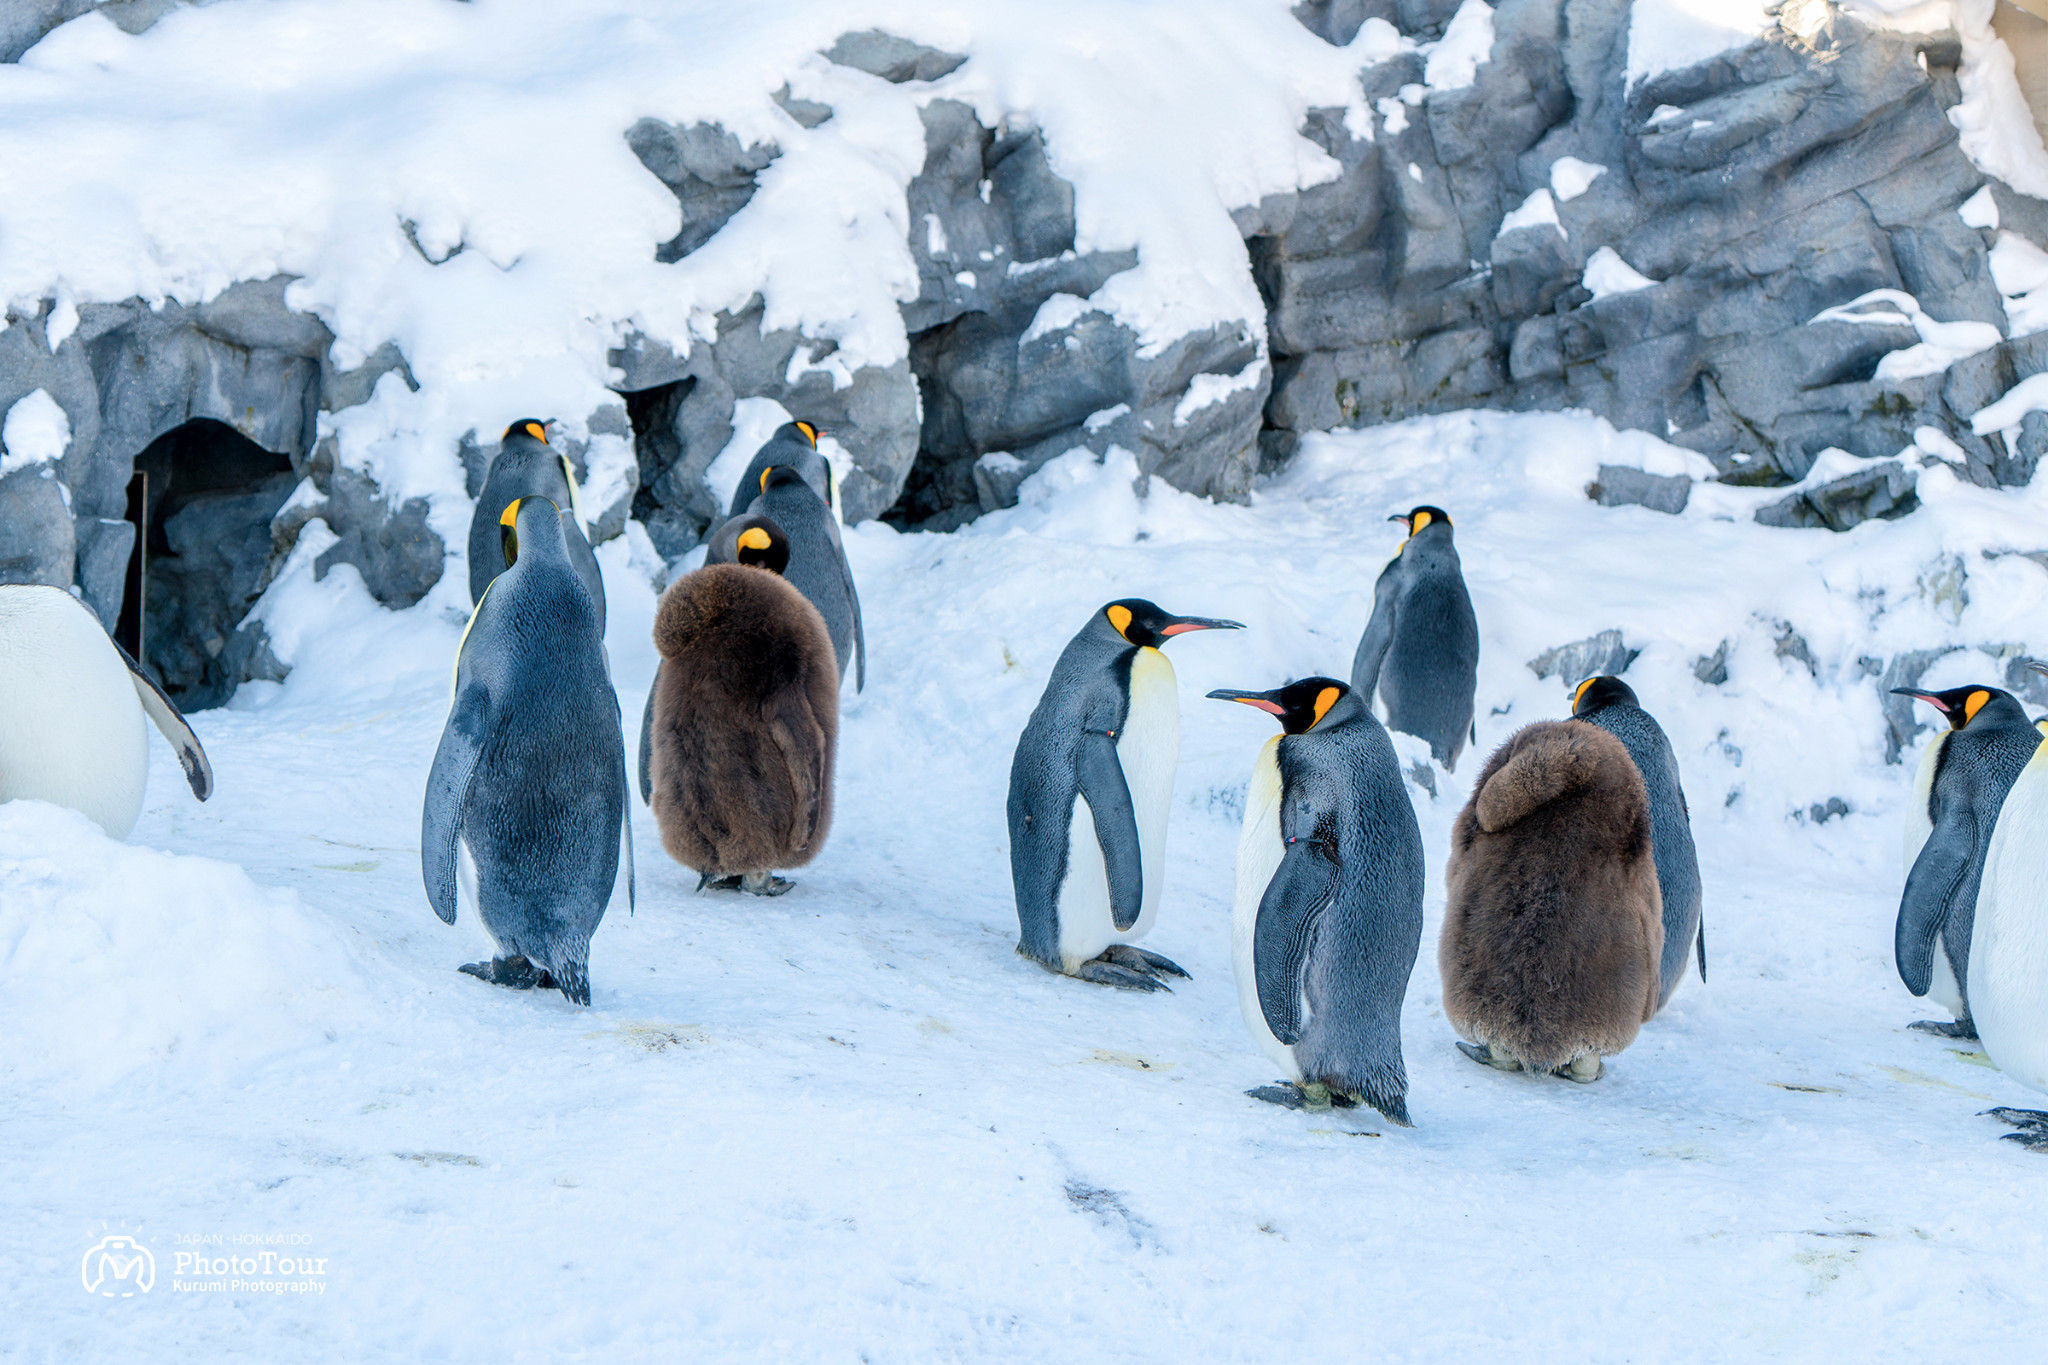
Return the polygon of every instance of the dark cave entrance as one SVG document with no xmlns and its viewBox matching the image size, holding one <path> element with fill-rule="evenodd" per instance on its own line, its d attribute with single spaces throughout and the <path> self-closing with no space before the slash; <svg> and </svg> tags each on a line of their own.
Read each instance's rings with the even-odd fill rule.
<svg viewBox="0 0 2048 1365">
<path fill-rule="evenodd" d="M 196 418 L 155 439 L 135 460 L 129 488 L 129 520 L 139 528 L 115 633 L 117 640 L 143 663 L 184 711 L 203 710 L 226 702 L 242 673 L 231 646 L 237 629 L 268 580 L 274 552 L 270 523 L 299 481 L 287 456 L 260 447 L 224 423 Z"/>
<path fill-rule="evenodd" d="M 619 391 L 626 407 L 641 482 L 631 504 L 631 517 L 640 521 L 663 558 L 671 558 L 693 547 L 700 535 L 695 519 L 669 477 L 686 454 L 680 425 L 681 407 L 697 385 L 696 377 L 689 377 L 635 391 Z"/>
</svg>

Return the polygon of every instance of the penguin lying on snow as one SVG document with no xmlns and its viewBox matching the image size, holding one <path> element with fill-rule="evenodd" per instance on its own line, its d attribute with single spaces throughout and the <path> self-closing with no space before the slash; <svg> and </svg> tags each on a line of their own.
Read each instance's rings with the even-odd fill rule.
<svg viewBox="0 0 2048 1365">
<path fill-rule="evenodd" d="M 710 564 L 670 585 L 657 607 L 653 638 L 663 659 L 652 701 L 649 784 L 665 847 L 680 862 L 701 872 L 700 889 L 715 882 L 765 896 L 791 889 L 772 869 L 810 863 L 826 841 L 832 813 L 839 677 L 829 634 L 816 609 L 780 573 L 793 554 L 789 541 L 771 521 L 757 518 L 734 533 L 737 563 Z"/>
<path fill-rule="evenodd" d="M 473 603 L 479 603 L 489 583 L 513 562 L 512 523 L 504 518 L 506 509 L 524 497 L 547 499 L 571 518 L 567 525 L 570 562 L 596 604 L 600 635 L 605 625 L 605 602 L 600 570 L 582 529 L 580 505 L 572 467 L 567 456 L 547 445 L 546 425 L 536 419 L 522 419 L 508 427 L 477 498 L 467 542 L 469 584 Z"/>
<path fill-rule="evenodd" d="M 422 824 L 423 875 L 430 902 L 444 923 L 455 923 L 458 900 L 471 902 L 501 953 L 490 962 L 465 964 L 460 970 L 498 984 L 519 988 L 554 987 L 575 1004 L 589 1005 L 588 944 L 611 898 L 624 839 L 629 907 L 634 894 L 621 717 L 603 646 L 596 605 L 574 566 L 570 544 L 581 536 L 551 501 L 525 497 L 501 513 L 518 537 L 517 560 L 487 586 L 459 646 L 453 703 L 428 781 Z"/>
<path fill-rule="evenodd" d="M 1163 877 L 1165 835 L 1178 756 L 1179 716 L 1175 672 L 1158 647 L 1174 635 L 1198 630 L 1243 628 L 1234 621 L 1169 615 L 1149 601 L 1125 598 L 1097 611 L 1063 651 L 1014 752 L 1007 806 L 1013 880 L 1021 931 L 1018 951 L 1053 971 L 1108 985 L 1144 990 L 1165 989 L 1158 974 L 1188 975 L 1168 959 L 1132 946 L 1156 919 Z"/>
<path fill-rule="evenodd" d="M 1658 1007 L 1663 927 L 1647 795 L 1642 778 L 1620 742 L 1601 728 L 1577 720 L 1532 723 L 1493 753 L 1456 822 L 1447 873 L 1448 901 L 1439 948 L 1445 1014 L 1468 1043 L 1458 1044 L 1467 1055 L 1501 1068 L 1555 1072 L 1585 1083 L 1602 1075 L 1601 1056 L 1623 1051 Z"/>
<path fill-rule="evenodd" d="M 749 505 L 749 512 L 773 519 L 789 539 L 789 564 L 783 576 L 819 611 L 830 633 L 838 671 L 842 679 L 850 660 L 856 660 L 856 691 L 864 689 L 865 651 L 860 605 L 836 519 L 797 467 L 775 464 L 762 470 L 757 479 L 758 492 Z"/>
<path fill-rule="evenodd" d="M 1285 1069 L 1293 1088 L 1258 1088 L 1249 1094 L 1278 1102 L 1312 1105 L 1368 1103 L 1394 1123 L 1409 1127 L 1399 1017 L 1423 924 L 1424 855 L 1419 828 L 1389 736 L 1355 691 L 1331 678 L 1309 677 L 1268 692 L 1213 690 L 1208 697 L 1243 703 L 1277 715 L 1285 733 L 1267 740 L 1254 765 L 1239 848 L 1233 926 L 1233 958 L 1243 1018 L 1265 1052 Z"/>
<path fill-rule="evenodd" d="M 1649 800 L 1653 849 L 1660 890 L 1664 930 L 1658 1008 L 1667 1003 L 1684 974 L 1689 950 L 1696 951 L 1700 977 L 1706 978 L 1701 884 L 1696 849 L 1689 825 L 1689 809 L 1680 784 L 1676 759 L 1668 738 L 1655 719 L 1641 707 L 1634 691 L 1618 678 L 1605 675 L 1582 681 L 1574 693 L 1573 717 L 1607 730 L 1622 742 L 1643 779 Z"/>
<path fill-rule="evenodd" d="M 2014 781 L 1998 814 L 1985 857 L 1968 949 L 1966 999 L 1980 1039 L 1990 1060 L 2009 1077 L 2036 1090 L 2048 1091 L 2048 744 L 2040 744 Z M 2002 1108 L 1990 1112 L 2023 1128 L 2011 1138 L 2048 1152 L 2048 1112 Z"/>
<path fill-rule="evenodd" d="M 2006 796 L 2042 741 L 2020 702 L 2002 689 L 1976 686 L 1933 692 L 1893 688 L 1894 693 L 1926 701 L 1942 712 L 1952 728 L 1938 735 L 1921 759 L 1907 821 L 1908 873 L 1895 926 L 1895 961 L 1902 980 L 1915 996 L 1929 995 L 1952 1014 L 1954 1023 L 1923 1019 L 1911 1027 L 1951 1037 L 1976 1038 L 1966 990 L 1975 909 L 1989 845 Z"/>
<path fill-rule="evenodd" d="M 92 610 L 60 588 L 40 585 L 0 585 L 0 802 L 32 798 L 78 810 L 116 839 L 126 839 L 139 817 L 147 782 L 148 750 L 144 716 L 148 716 L 176 752 L 194 796 L 203 803 L 211 794 L 214 779 L 204 749 L 175 705 L 107 633 Z"/>
<path fill-rule="evenodd" d="M 1441 509 L 1426 505 L 1388 519 L 1407 523 L 1410 535 L 1376 582 L 1373 612 L 1354 656 L 1351 686 L 1368 702 L 1376 691 L 1387 708 L 1387 727 L 1426 739 L 1437 762 L 1452 770 L 1473 728 L 1479 643 L 1476 618 L 1463 577 L 1450 519 Z"/>
</svg>

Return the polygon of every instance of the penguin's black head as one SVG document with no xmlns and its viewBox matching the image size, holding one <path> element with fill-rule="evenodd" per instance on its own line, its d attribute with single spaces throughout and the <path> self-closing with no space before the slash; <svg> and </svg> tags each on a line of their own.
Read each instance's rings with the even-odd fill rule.
<svg viewBox="0 0 2048 1365">
<path fill-rule="evenodd" d="M 798 420 L 784 424 L 775 434 L 777 439 L 793 437 L 802 441 L 812 449 L 816 449 L 821 430 L 810 422 Z"/>
<path fill-rule="evenodd" d="M 1995 715 L 2007 710 L 2006 703 L 2024 721 L 2024 709 L 2015 697 L 2004 690 L 1977 685 L 1970 685 L 1938 692 L 1930 692 L 1907 688 L 1892 689 L 1894 694 L 1913 697 L 1927 702 L 1938 709 L 1954 730 L 1966 729 L 1988 706 Z"/>
<path fill-rule="evenodd" d="M 734 556 L 737 563 L 764 569 L 779 575 L 786 571 L 790 557 L 790 545 L 786 534 L 772 519 L 756 514 L 737 519 Z"/>
<path fill-rule="evenodd" d="M 1212 629 L 1243 629 L 1241 623 L 1222 619 L 1180 616 L 1167 613 L 1153 603 L 1143 599 L 1124 599 L 1105 605 L 1101 614 L 1124 640 L 1141 647 L 1159 648 L 1169 637 L 1188 632 Z"/>
<path fill-rule="evenodd" d="M 1411 537 L 1432 525 L 1451 526 L 1451 521 L 1447 513 L 1432 505 L 1419 505 L 1406 514 L 1391 515 L 1388 520 L 1404 522 Z"/>
<path fill-rule="evenodd" d="M 1297 735 L 1310 731 L 1352 689 L 1345 683 L 1328 677 L 1312 676 L 1266 692 L 1253 692 L 1230 689 L 1217 689 L 1207 694 L 1208 698 L 1239 702 L 1278 716 L 1286 734 Z"/>
<path fill-rule="evenodd" d="M 760 477 L 760 488 L 764 495 L 771 487 L 800 486 L 808 490 L 810 486 L 799 471 L 790 466 L 778 465 L 763 470 Z"/>
<path fill-rule="evenodd" d="M 548 443 L 548 428 L 550 423 L 541 419 L 525 418 L 514 422 L 507 428 L 501 441 L 508 440 L 516 436 L 527 436 L 544 444 Z"/>
<path fill-rule="evenodd" d="M 516 564 L 519 548 L 518 523 L 525 508 L 530 527 L 535 524 L 531 519 L 543 515 L 551 515 L 559 522 L 559 510 L 551 500 L 539 497 L 528 497 L 515 500 L 506 506 L 500 517 L 501 537 L 501 548 L 507 569 Z"/>
<path fill-rule="evenodd" d="M 1607 706 L 1619 704 L 1635 706 L 1640 705 L 1637 696 L 1628 685 L 1616 677 L 1603 675 L 1583 680 L 1575 690 L 1572 714 L 1576 717 L 1587 716 Z"/>
</svg>

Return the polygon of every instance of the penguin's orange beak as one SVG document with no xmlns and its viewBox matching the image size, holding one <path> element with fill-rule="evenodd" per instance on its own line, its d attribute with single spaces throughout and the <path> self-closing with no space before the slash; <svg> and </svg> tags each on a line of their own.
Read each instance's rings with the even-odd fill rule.
<svg viewBox="0 0 2048 1365">
<path fill-rule="evenodd" d="M 1257 693 L 1231 689 L 1216 689 L 1207 694 L 1207 698 L 1237 702 L 1276 715 L 1285 715 L 1285 708 L 1276 702 L 1267 693 Z"/>
<path fill-rule="evenodd" d="M 1178 617 L 1173 619 L 1171 623 L 1161 628 L 1157 633 L 1162 636 L 1167 637 L 1199 630 L 1220 629 L 1244 629 L 1243 624 L 1232 621 L 1215 618 Z"/>
</svg>

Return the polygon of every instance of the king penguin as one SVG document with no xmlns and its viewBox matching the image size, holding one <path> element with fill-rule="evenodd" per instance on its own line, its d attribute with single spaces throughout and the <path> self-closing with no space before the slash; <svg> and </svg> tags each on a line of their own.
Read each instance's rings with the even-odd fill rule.
<svg viewBox="0 0 2048 1365">
<path fill-rule="evenodd" d="M 708 564 L 670 584 L 657 605 L 653 639 L 663 660 L 652 697 L 647 782 L 665 846 L 675 860 L 700 872 L 699 890 L 712 886 L 778 896 L 792 887 L 774 868 L 806 865 L 821 851 L 831 826 L 840 680 L 829 634 L 817 610 L 781 574 L 791 558 L 790 544 L 771 520 L 752 516 L 732 535 L 736 562 Z"/>
<path fill-rule="evenodd" d="M 1601 727 L 1622 741 L 1644 782 L 1649 800 L 1653 850 L 1662 901 L 1664 936 L 1660 967 L 1659 1010 L 1670 999 L 1685 971 L 1689 953 L 1696 953 L 1701 980 L 1706 974 L 1702 909 L 1702 888 L 1696 849 L 1689 825 L 1689 809 L 1681 785 L 1674 751 L 1659 723 L 1641 706 L 1635 692 L 1617 677 L 1601 676 L 1581 681 L 1574 694 L 1573 718 Z"/>
<path fill-rule="evenodd" d="M 1423 927 L 1424 854 L 1419 827 L 1389 735 L 1353 689 L 1328 677 L 1309 677 L 1266 692 L 1218 689 L 1207 696 L 1248 705 L 1277 716 L 1284 733 L 1266 740 L 1254 764 L 1238 852 L 1232 943 L 1240 1007 L 1251 1033 L 1310 1105 L 1366 1103 L 1400 1126 L 1411 1126 L 1405 1103 L 1407 1082 L 1401 1047 L 1400 1014 Z M 1251 1095 L 1289 1102 L 1260 1088 Z"/>
<path fill-rule="evenodd" d="M 1125 598 L 1100 608 L 1064 649 L 1014 751 L 1007 805 L 1013 881 L 1021 932 L 1018 951 L 1049 969 L 1085 980 L 1132 989 L 1166 989 L 1158 974 L 1188 975 L 1167 958 L 1132 946 L 1155 921 L 1163 882 L 1165 840 L 1180 739 L 1175 671 L 1158 648 L 1175 635 L 1199 630 L 1243 628 L 1237 621 L 1170 615 L 1149 601 Z"/>
<path fill-rule="evenodd" d="M 856 691 L 864 689 L 865 651 L 860 604 L 836 518 L 798 467 L 786 465 L 768 465 L 757 476 L 758 495 L 750 501 L 748 512 L 772 519 L 787 536 L 791 555 L 784 577 L 815 606 L 826 623 L 833 644 L 839 674 L 843 679 L 850 661 L 856 660 Z"/>
<path fill-rule="evenodd" d="M 204 749 L 176 706 L 108 634 L 93 611 L 61 588 L 40 585 L 0 585 L 0 802 L 22 799 L 44 800 L 85 814 L 115 839 L 126 839 L 139 817 L 147 782 L 148 754 L 145 714 L 175 750 L 194 796 L 204 802 L 213 790 L 213 775 Z"/>
<path fill-rule="evenodd" d="M 1388 519 L 1406 523 L 1410 535 L 1376 581 L 1373 611 L 1353 659 L 1352 688 L 1369 701 L 1376 691 L 1387 710 L 1387 727 L 1427 740 L 1436 761 L 1451 770 L 1473 730 L 1479 644 L 1476 616 L 1463 577 L 1450 519 L 1442 509 L 1426 505 Z"/>
<path fill-rule="evenodd" d="M 1991 1061 L 2008 1077 L 2038 1091 L 2048 1091 L 2048 743 L 2038 746 L 2007 793 L 1986 853 L 1969 948 L 1967 999 L 1979 1038 Z M 2048 1150 L 2048 1112 L 1998 1108 L 1996 1117 L 2023 1125 L 2023 1133 L 2008 1135 L 2038 1150 Z M 2048 668 L 2029 664 L 2037 672 L 2048 673 Z M 2048 721 L 2036 727 L 2048 735 Z"/>
<path fill-rule="evenodd" d="M 835 530 L 839 520 L 839 497 L 832 465 L 818 449 L 818 438 L 825 433 L 809 421 L 791 421 L 779 427 L 756 454 L 736 486 L 727 518 L 740 517 L 759 494 L 762 476 L 768 469 L 779 466 L 793 467 L 833 513 Z"/>
<path fill-rule="evenodd" d="M 580 498 L 569 458 L 547 444 L 547 425 L 536 419 L 521 419 L 507 428 L 477 497 L 467 544 L 469 583 L 473 603 L 480 603 L 486 586 L 513 562 L 513 524 L 504 516 L 506 509 L 521 498 L 534 497 L 551 501 L 571 519 L 567 524 L 571 565 L 588 589 L 597 610 L 600 634 L 605 626 L 605 602 L 600 569 L 582 528 Z"/>
<path fill-rule="evenodd" d="M 632 851 L 620 709 L 611 680 L 596 607 L 575 566 L 571 546 L 581 535 L 552 501 L 531 496 L 510 503 L 501 514 L 518 538 L 515 561 L 488 585 L 459 644 L 452 706 L 427 782 L 422 828 L 423 877 L 430 902 L 443 922 L 454 924 L 459 901 L 471 904 L 500 951 L 491 962 L 464 964 L 463 972 L 514 988 L 553 987 L 575 1004 L 589 1005 L 588 946 L 614 892 L 623 841 L 629 909 L 633 899 Z"/>
<path fill-rule="evenodd" d="M 1625 747 L 1608 731 L 1583 721 L 1536 721 L 1516 733 L 1491 756 L 1454 826 L 1446 878 L 1447 904 L 1439 948 L 1444 1013 L 1461 1036 L 1465 1055 L 1502 1069 L 1552 1072 L 1582 1083 L 1599 1079 L 1604 1057 L 1623 1051 L 1658 1008 L 1663 922 L 1646 785 Z"/>
<path fill-rule="evenodd" d="M 1922 757 L 1908 814 L 1908 873 L 1895 927 L 1895 958 L 1900 977 L 1915 996 L 1929 996 L 1952 1014 L 1954 1021 L 1922 1020 L 1911 1027 L 1951 1037 L 1976 1038 L 1967 991 L 1974 917 L 1988 850 L 2007 795 L 2042 741 L 2018 699 L 1998 688 L 1970 686 L 1934 692 L 1895 688 L 1894 693 L 1924 700 L 1941 712 L 1951 728 L 1939 734 Z"/>
</svg>

